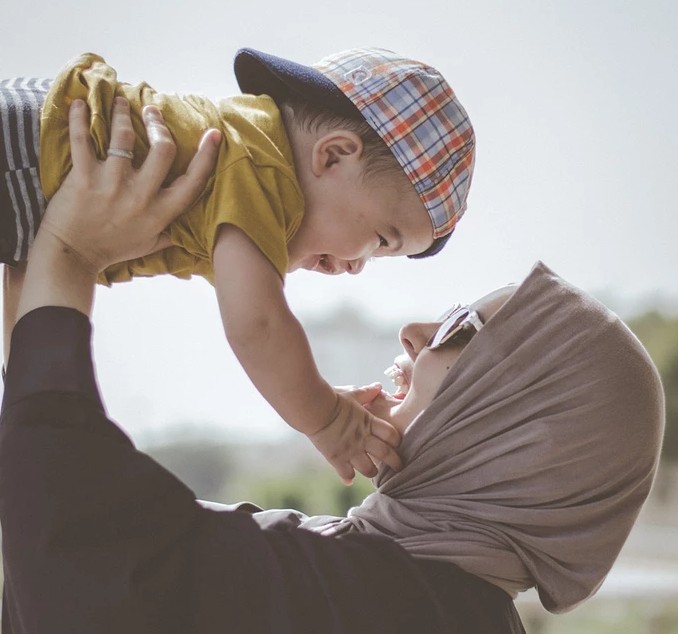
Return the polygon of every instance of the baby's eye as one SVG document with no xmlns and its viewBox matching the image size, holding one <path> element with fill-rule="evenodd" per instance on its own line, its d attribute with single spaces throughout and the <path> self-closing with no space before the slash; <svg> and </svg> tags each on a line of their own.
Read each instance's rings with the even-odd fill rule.
<svg viewBox="0 0 678 634">
<path fill-rule="evenodd" d="M 388 247 L 389 244 L 387 240 L 382 236 L 378 234 L 379 240 L 379 246 L 383 248 L 384 248 Z"/>
</svg>

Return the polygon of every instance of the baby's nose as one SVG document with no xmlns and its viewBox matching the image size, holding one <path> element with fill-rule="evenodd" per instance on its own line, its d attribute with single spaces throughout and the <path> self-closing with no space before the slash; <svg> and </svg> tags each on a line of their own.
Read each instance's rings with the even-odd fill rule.
<svg viewBox="0 0 678 634">
<path fill-rule="evenodd" d="M 360 273 L 363 269 L 366 261 L 365 258 L 357 258 L 359 259 L 347 260 L 345 269 L 348 273 L 352 275 L 356 275 Z"/>
</svg>

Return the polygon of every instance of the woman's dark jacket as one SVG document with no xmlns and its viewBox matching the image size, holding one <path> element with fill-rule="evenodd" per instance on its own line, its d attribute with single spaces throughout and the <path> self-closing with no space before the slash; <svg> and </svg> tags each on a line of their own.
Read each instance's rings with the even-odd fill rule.
<svg viewBox="0 0 678 634">
<path fill-rule="evenodd" d="M 2 526 L 5 583 L 2 607 L 2 634 L 144 633 L 373 634 L 512 634 L 524 631 L 510 597 L 499 589 L 451 565 L 415 560 L 391 540 L 358 534 L 340 538 L 324 537 L 302 529 L 261 528 L 247 512 L 218 512 L 201 507 L 187 486 L 135 447 L 127 436 L 107 418 L 95 379 L 91 353 L 91 324 L 84 315 L 72 309 L 49 307 L 29 312 L 14 330 L 0 425 L 0 518 Z"/>
</svg>

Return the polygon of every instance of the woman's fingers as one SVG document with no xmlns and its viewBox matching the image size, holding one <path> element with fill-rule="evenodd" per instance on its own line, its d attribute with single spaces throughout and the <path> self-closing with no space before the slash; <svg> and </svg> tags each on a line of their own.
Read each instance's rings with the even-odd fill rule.
<svg viewBox="0 0 678 634">
<path fill-rule="evenodd" d="M 163 189 L 162 185 L 172 165 L 176 152 L 174 141 L 157 108 L 150 108 L 144 119 L 148 128 L 151 145 L 147 160 L 140 170 L 135 170 L 126 154 L 133 149 L 135 140 L 128 100 L 115 98 L 112 110 L 109 155 L 104 161 L 97 160 L 89 133 L 88 110 L 82 101 L 75 101 L 70 113 L 72 149 L 74 167 L 51 202 L 41 227 L 42 232 L 49 230 L 99 272 L 113 263 L 140 257 L 167 245 L 167 238 L 160 235 L 168 224 L 192 203 L 204 186 L 214 165 L 216 154 L 215 134 L 208 135 L 209 141 L 202 145 L 186 176 L 181 178 L 169 189 Z M 62 200 L 61 208 L 55 201 Z"/>
<path fill-rule="evenodd" d="M 69 131 L 71 146 L 71 153 L 74 170 L 83 174 L 91 171 L 92 166 L 96 164 L 96 158 L 93 144 L 89 129 L 89 111 L 85 102 L 81 100 L 74 101 L 69 110 Z"/>
<path fill-rule="evenodd" d="M 149 191 L 155 192 L 161 187 L 176 156 L 176 145 L 159 109 L 154 106 L 145 106 L 142 115 L 150 146 L 149 153 L 140 171 L 145 185 Z"/>
<path fill-rule="evenodd" d="M 385 463 L 396 471 L 402 470 L 403 466 L 402 460 L 393 447 L 373 435 L 365 440 L 365 451 L 376 461 Z"/>
<path fill-rule="evenodd" d="M 116 97 L 113 102 L 111 122 L 111 135 L 109 147 L 107 151 L 108 157 L 106 164 L 109 168 L 119 175 L 123 175 L 129 172 L 131 168 L 135 141 L 135 135 L 130 116 L 130 109 L 128 101 L 121 97 Z"/>
<path fill-rule="evenodd" d="M 370 478 L 374 477 L 379 470 L 367 453 L 357 454 L 352 460 L 351 463 L 355 470 L 362 474 L 364 476 Z"/>
<path fill-rule="evenodd" d="M 185 174 L 175 180 L 172 185 L 161 192 L 162 203 L 156 207 L 156 218 L 160 226 L 165 227 L 180 213 L 189 207 L 204 189 L 216 163 L 221 134 L 218 130 L 207 130 L 201 140 L 198 151 L 193 158 Z M 143 111 L 143 118 L 150 144 L 149 154 L 139 172 L 142 181 L 150 194 L 155 194 L 162 185 L 173 162 L 176 155 L 176 145 L 159 109 L 153 106 L 146 106 Z"/>
<path fill-rule="evenodd" d="M 348 485 L 352 484 L 353 480 L 355 476 L 355 471 L 351 464 L 347 463 L 336 463 L 332 465 L 342 480 L 344 484 Z"/>
<path fill-rule="evenodd" d="M 401 439 L 401 435 L 392 425 L 387 422 L 370 414 L 371 420 L 370 430 L 372 435 L 393 447 L 397 447 L 400 443 Z"/>
<path fill-rule="evenodd" d="M 175 180 L 170 187 L 166 189 L 164 193 L 167 210 L 177 209 L 182 210 L 188 208 L 196 199 L 204 189 L 213 171 L 216 164 L 221 137 L 220 131 L 213 129 L 205 131 L 197 152 L 193 158 L 185 174 Z"/>
</svg>

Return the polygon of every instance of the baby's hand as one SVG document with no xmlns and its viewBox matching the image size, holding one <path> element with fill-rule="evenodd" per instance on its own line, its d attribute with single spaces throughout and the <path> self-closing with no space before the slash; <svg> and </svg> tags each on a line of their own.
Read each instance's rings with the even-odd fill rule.
<svg viewBox="0 0 678 634">
<path fill-rule="evenodd" d="M 400 441 L 400 434 L 392 425 L 376 417 L 366 410 L 364 406 L 372 402 L 381 392 L 381 384 L 374 384 L 366 387 L 335 388 L 337 395 L 337 404 L 330 422 L 322 430 L 309 435 L 309 439 L 335 469 L 344 483 L 348 485 L 352 483 L 356 470 L 367 477 L 376 476 L 378 462 L 384 462 L 398 472 L 402 467 L 402 463 L 395 449 Z"/>
<path fill-rule="evenodd" d="M 391 423 L 391 412 L 393 408 L 402 404 L 402 400 L 395 397 L 391 394 L 382 389 L 378 395 L 370 402 L 364 405 L 365 409 L 366 409 L 375 416 L 387 422 Z"/>
</svg>

